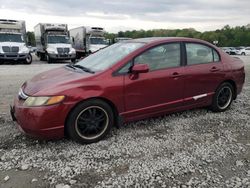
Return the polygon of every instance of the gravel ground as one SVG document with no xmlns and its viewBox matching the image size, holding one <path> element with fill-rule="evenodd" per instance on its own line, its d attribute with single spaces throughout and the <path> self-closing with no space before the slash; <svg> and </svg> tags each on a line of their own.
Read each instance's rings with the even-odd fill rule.
<svg viewBox="0 0 250 188">
<path fill-rule="evenodd" d="M 34 187 L 150 187 L 250 187 L 250 84 L 250 57 L 241 57 L 246 64 L 247 78 L 244 90 L 228 111 L 223 113 L 213 113 L 206 109 L 198 109 L 132 123 L 126 125 L 119 129 L 114 129 L 108 138 L 95 144 L 87 145 L 80 145 L 65 139 L 57 141 L 38 141 L 30 138 L 19 132 L 8 114 L 8 107 L 22 82 L 38 73 L 55 67 L 62 66 L 62 64 L 53 64 L 49 65 L 38 61 L 31 65 L 0 65 L 0 93 L 1 97 L 0 106 L 0 187 L 6 188 L 11 187 L 25 188 Z"/>
</svg>

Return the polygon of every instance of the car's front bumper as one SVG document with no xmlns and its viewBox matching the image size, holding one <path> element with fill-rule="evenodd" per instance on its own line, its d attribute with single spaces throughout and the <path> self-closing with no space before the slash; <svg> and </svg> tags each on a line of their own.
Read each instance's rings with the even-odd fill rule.
<svg viewBox="0 0 250 188">
<path fill-rule="evenodd" d="M 21 53 L 23 54 L 15 53 L 0 53 L 0 60 L 12 60 L 16 61 L 21 60 L 25 60 L 28 56 L 30 54 Z"/>
<path fill-rule="evenodd" d="M 35 107 L 27 107 L 23 105 L 24 101 L 17 98 L 14 101 L 14 105 L 10 107 L 10 113 L 12 117 L 13 121 L 16 121 L 18 125 L 18 128 L 22 130 L 22 132 L 23 132 L 30 136 L 42 139 L 56 139 L 63 138 L 64 136 L 64 126 L 66 119 L 67 116 L 70 110 L 73 106 L 73 104 L 62 104 L 64 103 L 49 106 Z"/>
<path fill-rule="evenodd" d="M 76 54 L 48 54 L 51 59 L 53 59 L 58 60 L 56 59 L 61 60 L 68 60 L 75 59 L 76 58 Z"/>
</svg>

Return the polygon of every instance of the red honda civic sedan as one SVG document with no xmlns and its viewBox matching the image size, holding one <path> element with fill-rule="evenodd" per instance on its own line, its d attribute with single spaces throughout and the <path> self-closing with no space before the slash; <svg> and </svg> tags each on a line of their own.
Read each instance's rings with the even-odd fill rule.
<svg viewBox="0 0 250 188">
<path fill-rule="evenodd" d="M 91 143 L 96 142 L 104 138 L 113 126 L 118 126 L 123 123 L 199 107 L 210 107 L 212 111 L 219 112 L 226 111 L 242 90 L 245 79 L 244 65 L 241 60 L 230 56 L 215 46 L 202 40 L 186 38 L 146 38 L 126 41 L 112 45 L 98 52 L 87 57 L 74 65 L 68 65 L 39 74 L 22 85 L 18 95 L 14 100 L 14 104 L 11 108 L 11 115 L 17 122 L 22 131 L 29 135 L 48 139 L 61 138 L 67 135 L 74 140 L 83 143 Z"/>
</svg>

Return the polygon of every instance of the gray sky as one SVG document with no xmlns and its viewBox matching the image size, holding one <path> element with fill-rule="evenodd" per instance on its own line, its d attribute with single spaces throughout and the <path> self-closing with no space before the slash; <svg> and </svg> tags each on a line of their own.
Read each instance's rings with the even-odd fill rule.
<svg viewBox="0 0 250 188">
<path fill-rule="evenodd" d="M 67 23 L 71 29 L 72 28 L 84 25 L 87 26 L 98 26 L 103 27 L 109 32 L 116 32 L 121 30 L 144 29 L 171 29 L 194 28 L 200 31 L 220 29 L 225 25 L 236 26 L 246 25 L 250 23 L 250 0 L 190 0 L 186 1 L 182 0 L 87 0 L 28 0 L 24 1 L 16 0 L 0 0 L 0 18 L 5 19 L 21 19 L 26 21 L 27 30 L 32 31 L 34 26 L 38 23 L 42 22 L 51 23 Z"/>
</svg>

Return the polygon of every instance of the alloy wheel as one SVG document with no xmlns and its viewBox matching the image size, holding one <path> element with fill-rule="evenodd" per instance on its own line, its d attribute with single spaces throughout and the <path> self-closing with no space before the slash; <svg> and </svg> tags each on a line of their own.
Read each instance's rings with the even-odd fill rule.
<svg viewBox="0 0 250 188">
<path fill-rule="evenodd" d="M 109 122 L 109 117 L 106 111 L 102 108 L 98 106 L 90 106 L 80 112 L 75 121 L 75 129 L 78 135 L 82 138 L 88 140 L 92 140 L 97 138 L 101 136 L 106 130 L 108 126 Z"/>
<path fill-rule="evenodd" d="M 223 110 L 227 108 L 231 103 L 233 95 L 231 88 L 227 86 L 226 86 L 222 88 L 221 89 L 218 94 L 217 98 L 217 102 L 219 109 Z"/>
</svg>

